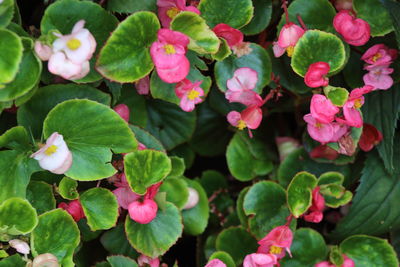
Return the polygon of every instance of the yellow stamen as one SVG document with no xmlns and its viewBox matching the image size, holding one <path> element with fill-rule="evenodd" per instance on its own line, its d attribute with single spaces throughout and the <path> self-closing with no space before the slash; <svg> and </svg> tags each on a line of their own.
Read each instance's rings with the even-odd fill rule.
<svg viewBox="0 0 400 267">
<path fill-rule="evenodd" d="M 354 102 L 354 107 L 358 109 L 361 108 L 362 104 L 361 99 L 356 99 Z"/>
<path fill-rule="evenodd" d="M 176 52 L 176 51 L 173 45 L 169 44 L 165 44 L 163 48 L 164 48 L 166 54 L 168 55 L 175 54 Z"/>
<path fill-rule="evenodd" d="M 270 253 L 273 254 L 277 255 L 282 253 L 282 248 L 280 247 L 275 246 L 271 246 L 270 249 Z"/>
<path fill-rule="evenodd" d="M 197 91 L 193 89 L 188 93 L 187 97 L 188 99 L 193 101 L 194 100 L 199 97 L 200 93 Z"/>
<path fill-rule="evenodd" d="M 323 128 L 322 127 L 322 124 L 318 122 L 316 122 L 315 127 L 319 129 Z"/>
<path fill-rule="evenodd" d="M 294 50 L 294 46 L 290 46 L 286 48 L 287 54 L 289 57 L 292 57 Z"/>
<path fill-rule="evenodd" d="M 379 53 L 377 53 L 372 57 L 372 61 L 375 62 L 383 56 Z"/>
<path fill-rule="evenodd" d="M 46 149 L 44 153 L 48 156 L 52 155 L 53 154 L 57 151 L 57 146 L 53 145 L 52 145 Z"/>
<path fill-rule="evenodd" d="M 74 50 L 78 49 L 81 45 L 81 43 L 78 39 L 74 38 L 69 40 L 68 39 L 67 46 L 70 50 Z"/>
<path fill-rule="evenodd" d="M 169 18 L 173 19 L 176 15 L 180 13 L 180 10 L 176 7 L 170 7 L 172 8 L 168 9 L 166 13 Z"/>
<path fill-rule="evenodd" d="M 242 130 L 247 127 L 246 123 L 242 120 L 239 120 L 236 127 L 240 130 Z"/>
</svg>

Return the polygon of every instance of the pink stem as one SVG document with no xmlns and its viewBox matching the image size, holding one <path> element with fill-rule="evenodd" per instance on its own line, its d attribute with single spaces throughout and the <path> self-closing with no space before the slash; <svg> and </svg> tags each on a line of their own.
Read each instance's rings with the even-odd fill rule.
<svg viewBox="0 0 400 267">
<path fill-rule="evenodd" d="M 304 30 L 305 31 L 307 31 L 308 30 L 305 24 L 300 15 L 301 14 L 297 14 L 297 18 L 300 24 Z"/>
<path fill-rule="evenodd" d="M 286 22 L 286 24 L 290 23 L 289 15 L 287 7 L 287 1 L 285 0 L 281 1 L 283 2 L 282 7 L 284 10 Z"/>
</svg>

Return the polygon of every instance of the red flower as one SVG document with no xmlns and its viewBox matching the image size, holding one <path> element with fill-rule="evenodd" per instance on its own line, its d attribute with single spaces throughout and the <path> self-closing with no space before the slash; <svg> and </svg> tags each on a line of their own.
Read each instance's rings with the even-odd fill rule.
<svg viewBox="0 0 400 267">
<path fill-rule="evenodd" d="M 359 142 L 360 149 L 366 152 L 370 151 L 374 146 L 380 143 L 380 142 L 383 138 L 382 133 L 378 130 L 372 125 L 365 123 L 363 125 L 363 130 Z"/>
</svg>

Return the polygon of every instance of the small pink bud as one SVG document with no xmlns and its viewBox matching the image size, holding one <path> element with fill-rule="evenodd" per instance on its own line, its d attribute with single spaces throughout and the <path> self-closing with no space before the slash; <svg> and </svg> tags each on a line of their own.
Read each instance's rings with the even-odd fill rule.
<svg viewBox="0 0 400 267">
<path fill-rule="evenodd" d="M 138 257 L 138 263 L 139 267 L 148 267 L 146 266 L 153 267 L 159 267 L 160 263 L 160 262 L 159 258 L 153 258 L 153 259 L 142 254 Z"/>
<path fill-rule="evenodd" d="M 325 62 L 315 62 L 309 66 L 307 73 L 305 75 L 304 80 L 306 85 L 312 88 L 314 88 L 322 86 L 326 86 L 329 84 L 329 80 L 325 75 L 329 73 L 330 68 L 329 64 Z"/>
<path fill-rule="evenodd" d="M 157 215 L 158 207 L 155 201 L 151 199 L 145 199 L 143 202 L 137 201 L 132 202 L 129 206 L 128 209 L 131 219 L 141 224 L 147 224 L 151 222 L 156 216 Z"/>
<path fill-rule="evenodd" d="M 138 93 L 138 94 L 143 95 L 148 95 L 150 90 L 150 83 L 149 76 L 146 76 L 135 83 L 135 87 Z"/>
<path fill-rule="evenodd" d="M 61 265 L 59 265 L 57 257 L 52 254 L 48 253 L 44 253 L 46 254 L 41 254 L 35 257 L 32 264 L 32 267 L 58 267 Z"/>
<path fill-rule="evenodd" d="M 80 219 L 85 218 L 85 215 L 82 207 L 79 201 L 80 200 L 73 200 L 68 204 L 64 202 L 62 202 L 58 205 L 58 209 L 59 208 L 66 210 L 73 218 L 77 223 Z"/>
<path fill-rule="evenodd" d="M 190 209 L 194 207 L 198 204 L 199 198 L 199 196 L 197 190 L 194 189 L 189 187 L 188 189 L 189 193 L 188 199 L 183 209 Z"/>
<path fill-rule="evenodd" d="M 39 58 L 43 61 L 48 61 L 50 57 L 52 54 L 52 49 L 48 46 L 44 44 L 39 41 L 35 41 L 35 43 L 34 48 L 35 52 Z"/>
<path fill-rule="evenodd" d="M 116 106 L 115 105 L 114 109 L 118 114 L 123 119 L 127 122 L 129 122 L 130 115 L 130 111 L 128 106 L 124 104 L 120 104 Z"/>
<path fill-rule="evenodd" d="M 226 267 L 226 264 L 220 260 L 218 259 L 214 259 L 210 261 L 209 261 L 205 267 Z"/>
<path fill-rule="evenodd" d="M 29 245 L 25 242 L 21 240 L 17 239 L 13 239 L 9 241 L 9 245 L 15 249 L 16 249 L 18 253 L 24 254 L 26 255 L 30 253 L 30 249 Z"/>
</svg>

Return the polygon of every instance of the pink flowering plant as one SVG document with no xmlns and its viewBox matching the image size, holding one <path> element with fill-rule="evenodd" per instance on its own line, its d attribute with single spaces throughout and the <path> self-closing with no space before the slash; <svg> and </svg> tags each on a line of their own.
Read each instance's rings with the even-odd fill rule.
<svg viewBox="0 0 400 267">
<path fill-rule="evenodd" d="M 400 46 L 400 2 L 393 0 L 93 0 L 58 0 L 34 1 L 0 0 L 0 266 L 27 267 L 60 266 L 135 267 L 399 267 L 400 211 L 396 206 L 400 199 L 400 135 L 397 130 L 400 107 L 400 63 L 398 55 Z"/>
</svg>

